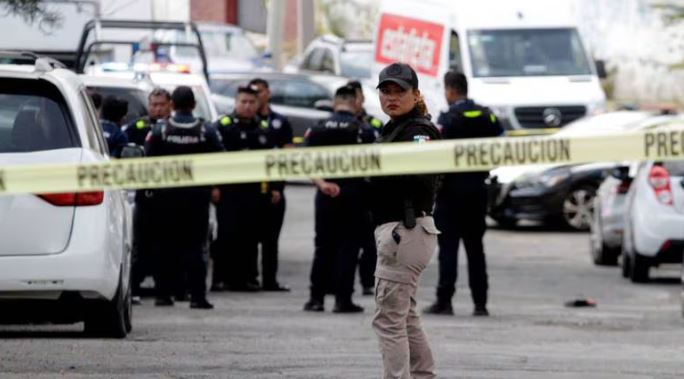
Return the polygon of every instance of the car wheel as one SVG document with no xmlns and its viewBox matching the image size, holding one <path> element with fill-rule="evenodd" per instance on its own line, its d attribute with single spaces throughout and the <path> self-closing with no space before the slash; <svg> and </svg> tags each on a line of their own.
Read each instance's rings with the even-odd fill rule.
<svg viewBox="0 0 684 379">
<path fill-rule="evenodd" d="M 562 215 L 564 223 L 571 229 L 585 231 L 589 229 L 592 221 L 594 204 L 594 198 L 596 194 L 596 188 L 588 185 L 582 185 L 573 189 L 567 194 L 562 206 Z"/>
<path fill-rule="evenodd" d="M 92 305 L 85 319 L 85 333 L 92 336 L 114 338 L 125 338 L 131 327 L 131 310 L 132 306 L 130 290 L 124 294 L 121 281 L 120 279 L 116 293 L 113 299 L 109 301 L 99 301 Z"/>
<path fill-rule="evenodd" d="M 649 279 L 650 263 L 648 259 L 642 256 L 635 251 L 631 258 L 630 265 L 630 278 L 632 282 L 637 283 L 643 283 L 648 281 Z"/>
<path fill-rule="evenodd" d="M 591 226 L 590 248 L 593 261 L 596 265 L 605 266 L 616 266 L 620 252 L 618 249 L 608 247 L 603 240 L 601 225 L 598 217 L 594 216 Z"/>
</svg>

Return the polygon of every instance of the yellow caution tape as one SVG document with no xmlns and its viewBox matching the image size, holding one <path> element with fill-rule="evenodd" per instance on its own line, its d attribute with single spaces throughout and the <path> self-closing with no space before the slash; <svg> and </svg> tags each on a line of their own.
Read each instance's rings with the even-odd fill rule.
<svg viewBox="0 0 684 379">
<path fill-rule="evenodd" d="M 48 193 L 122 188 L 127 189 L 173 187 L 201 185 L 305 179 L 315 177 L 343 177 L 452 172 L 489 170 L 499 166 L 538 164 L 577 164 L 598 161 L 614 161 L 669 160 L 684 159 L 684 123 L 679 122 L 676 128 L 661 128 L 644 132 L 583 137 L 569 137 L 547 136 L 433 141 L 426 143 L 400 143 L 249 151 L 118 160 L 95 164 L 65 164 L 0 166 L 0 193 Z"/>
</svg>

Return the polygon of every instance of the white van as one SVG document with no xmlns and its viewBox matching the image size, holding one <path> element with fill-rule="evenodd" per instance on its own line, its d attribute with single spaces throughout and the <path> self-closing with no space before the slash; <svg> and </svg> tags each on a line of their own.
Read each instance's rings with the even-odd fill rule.
<svg viewBox="0 0 684 379">
<path fill-rule="evenodd" d="M 476 2 L 459 0 L 382 0 L 377 30 L 374 38 L 375 52 L 372 71 L 375 78 L 383 67 L 397 60 L 412 65 L 419 75 L 420 87 L 425 96 L 430 112 L 434 117 L 447 108 L 443 93 L 443 75 L 450 69 L 461 71 L 469 78 L 469 96 L 476 101 L 491 108 L 508 129 L 536 129 L 561 127 L 585 115 L 604 111 L 605 95 L 601 87 L 594 63 L 584 46 L 577 29 L 572 20 L 571 11 L 554 2 L 543 0 L 525 0 L 507 1 L 481 0 Z"/>
</svg>

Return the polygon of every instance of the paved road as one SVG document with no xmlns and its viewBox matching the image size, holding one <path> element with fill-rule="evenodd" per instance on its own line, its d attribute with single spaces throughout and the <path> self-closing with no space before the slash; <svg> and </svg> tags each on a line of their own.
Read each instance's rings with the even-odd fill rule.
<svg viewBox="0 0 684 379">
<path fill-rule="evenodd" d="M 424 324 L 433 345 L 440 376 L 444 378 L 629 378 L 684 378 L 684 321 L 681 316 L 677 266 L 656 271 L 656 282 L 644 285 L 633 285 L 622 279 L 616 268 L 595 268 L 589 260 L 587 235 L 527 227 L 516 231 L 490 230 L 486 237 L 491 279 L 491 318 L 472 318 L 469 292 L 463 279 L 455 302 L 456 317 L 425 316 Z M 80 325 L 65 327 L 0 327 L 0 378 L 109 378 L 113 377 L 154 378 L 379 378 L 380 360 L 375 337 L 370 327 L 372 297 L 358 298 L 367 311 L 362 315 L 309 314 L 300 310 L 308 295 L 308 273 L 312 251 L 313 191 L 305 187 L 290 187 L 288 191 L 288 214 L 282 242 L 282 280 L 290 284 L 295 291 L 286 295 L 269 293 L 249 294 L 223 293 L 212 297 L 218 308 L 213 311 L 195 311 L 179 306 L 172 309 L 157 309 L 149 303 L 135 308 L 135 332 L 125 341 L 85 339 L 78 333 Z M 419 295 L 422 307 L 433 299 L 433 286 L 438 278 L 435 259 L 424 275 Z M 598 308 L 564 308 L 565 300 L 589 295 L 598 301 Z"/>
</svg>

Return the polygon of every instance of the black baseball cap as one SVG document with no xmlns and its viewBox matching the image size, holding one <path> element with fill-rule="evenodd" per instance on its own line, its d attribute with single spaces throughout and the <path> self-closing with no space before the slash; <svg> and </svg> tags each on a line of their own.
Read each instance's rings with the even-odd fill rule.
<svg viewBox="0 0 684 379">
<path fill-rule="evenodd" d="M 392 63 L 381 71 L 379 75 L 379 82 L 376 88 L 380 88 L 383 84 L 391 82 L 396 84 L 406 90 L 413 88 L 418 88 L 418 78 L 416 72 L 408 64 L 400 63 Z"/>
<path fill-rule="evenodd" d="M 245 93 L 257 96 L 259 94 L 259 90 L 257 86 L 252 84 L 245 84 L 247 85 L 242 85 L 238 86 L 237 91 L 238 95 L 240 93 Z"/>
</svg>

